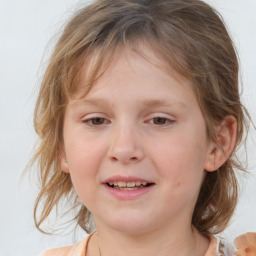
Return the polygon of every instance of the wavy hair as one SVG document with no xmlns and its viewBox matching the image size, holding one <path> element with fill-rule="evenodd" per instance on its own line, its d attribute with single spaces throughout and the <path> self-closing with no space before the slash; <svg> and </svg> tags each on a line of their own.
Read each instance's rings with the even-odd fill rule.
<svg viewBox="0 0 256 256">
<path fill-rule="evenodd" d="M 244 170 L 236 154 L 237 147 L 243 142 L 245 130 L 248 126 L 248 113 L 240 101 L 238 82 L 239 65 L 235 48 L 219 13 L 203 1 L 197 0 L 99 0 L 77 11 L 64 28 L 51 56 L 50 60 L 42 81 L 34 113 L 34 126 L 40 140 L 31 163 L 37 162 L 40 179 L 40 191 L 36 200 L 34 211 L 34 217 L 36 225 L 39 229 L 52 210 L 59 205 L 62 200 L 71 202 L 72 208 L 75 212 L 75 221 L 87 232 L 92 232 L 91 214 L 79 200 L 73 188 L 70 175 L 61 171 L 59 159 L 63 144 L 63 136 L 62 132 L 65 107 L 72 96 L 80 90 L 84 90 L 84 96 L 90 89 L 94 83 L 111 61 L 111 57 L 118 47 L 130 47 L 141 55 L 138 45 L 142 41 L 146 42 L 179 74 L 192 81 L 194 92 L 205 119 L 208 137 L 211 141 L 216 141 L 215 126 L 221 122 L 225 116 L 231 115 L 236 118 L 238 126 L 236 147 L 230 158 L 215 172 L 207 173 L 197 200 L 192 219 L 192 224 L 204 235 L 220 233 L 227 225 L 234 211 L 237 201 L 238 189 L 234 168 Z M 87 84 L 80 88 L 79 83 L 81 66 L 96 54 L 97 60 L 87 78 Z"/>
</svg>

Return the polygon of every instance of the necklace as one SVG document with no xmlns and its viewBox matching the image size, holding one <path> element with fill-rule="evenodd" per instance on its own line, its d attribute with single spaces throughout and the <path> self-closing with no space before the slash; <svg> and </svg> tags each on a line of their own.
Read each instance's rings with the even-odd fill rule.
<svg viewBox="0 0 256 256">
<path fill-rule="evenodd" d="M 99 244 L 98 243 L 99 255 L 100 256 L 101 256 L 101 252 Z"/>
<path fill-rule="evenodd" d="M 99 256 L 101 256 L 101 252 L 99 243 L 99 239 L 97 231 L 95 233 L 96 237 L 97 235 L 98 246 Z"/>
</svg>

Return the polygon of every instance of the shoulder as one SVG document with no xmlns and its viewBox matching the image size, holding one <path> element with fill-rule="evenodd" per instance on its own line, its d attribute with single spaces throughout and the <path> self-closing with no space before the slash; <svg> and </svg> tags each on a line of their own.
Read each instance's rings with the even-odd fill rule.
<svg viewBox="0 0 256 256">
<path fill-rule="evenodd" d="M 72 247 L 77 246 L 75 245 L 71 246 L 63 247 L 59 248 L 49 249 L 40 254 L 40 256 L 64 256 L 69 255 L 70 251 L 71 251 Z"/>
<path fill-rule="evenodd" d="M 88 242 L 93 233 L 87 237 L 79 242 L 73 245 L 59 248 L 55 248 L 47 250 L 40 254 L 40 256 L 74 256 L 72 255 L 81 256 L 85 256 L 86 254 L 86 250 Z"/>
</svg>

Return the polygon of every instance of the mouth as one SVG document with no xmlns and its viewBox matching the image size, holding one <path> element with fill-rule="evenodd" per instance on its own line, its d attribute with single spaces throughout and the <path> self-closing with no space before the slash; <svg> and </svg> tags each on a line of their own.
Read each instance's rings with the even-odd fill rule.
<svg viewBox="0 0 256 256">
<path fill-rule="evenodd" d="M 117 190 L 129 191 L 132 190 L 137 190 L 149 187 L 153 185 L 154 185 L 154 183 L 150 183 L 142 181 L 131 181 L 127 182 L 123 181 L 112 181 L 105 183 L 107 186 Z"/>
<path fill-rule="evenodd" d="M 139 177 L 131 176 L 123 176 L 118 175 L 110 177 L 109 178 L 103 181 L 103 184 L 109 194 L 119 200 L 133 200 L 138 199 L 148 194 L 152 191 L 154 191 L 155 184 L 153 181 L 144 179 Z"/>
</svg>

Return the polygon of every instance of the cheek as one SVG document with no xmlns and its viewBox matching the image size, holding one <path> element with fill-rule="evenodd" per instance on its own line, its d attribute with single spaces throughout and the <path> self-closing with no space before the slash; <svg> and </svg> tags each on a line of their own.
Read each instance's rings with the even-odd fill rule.
<svg viewBox="0 0 256 256">
<path fill-rule="evenodd" d="M 164 204 L 168 204 L 171 208 L 176 204 L 177 209 L 181 209 L 185 208 L 194 209 L 195 204 L 204 178 L 203 159 L 201 154 L 201 150 L 197 150 L 189 143 L 185 139 L 184 141 L 184 136 L 177 139 L 177 143 L 174 148 L 172 148 L 167 151 L 163 152 L 161 162 L 163 167 L 160 174 L 166 182 L 164 183 L 163 190 L 163 194 L 165 194 L 164 200 Z"/>
<path fill-rule="evenodd" d="M 90 191 L 94 190 L 95 186 L 99 182 L 98 175 L 100 167 L 101 160 L 104 155 L 103 149 L 103 145 L 95 142 L 91 142 L 88 139 L 86 143 L 84 143 L 84 140 L 78 140 L 69 138 L 71 139 L 66 143 L 66 151 L 67 161 L 69 166 L 69 170 L 71 177 L 73 185 L 78 195 L 83 202 L 83 195 L 86 194 L 87 198 L 91 194 Z"/>
<path fill-rule="evenodd" d="M 79 172 L 79 171 L 83 173 L 93 172 L 94 169 L 93 166 L 96 166 L 99 161 L 104 153 L 104 147 L 102 141 L 101 143 L 94 139 L 91 139 L 87 137 L 85 138 L 77 133 L 77 136 L 70 136 L 65 145 L 67 160 L 69 164 L 71 169 L 75 172 Z"/>
<path fill-rule="evenodd" d="M 195 187 L 200 187 L 204 170 L 204 163 L 206 155 L 206 148 L 204 148 L 204 142 L 202 139 L 202 143 L 198 144 L 198 139 L 193 136 L 187 136 L 185 132 L 175 133 L 175 136 L 170 136 L 169 139 L 156 144 L 154 144 L 155 160 L 154 164 L 156 165 L 160 173 L 160 175 L 169 180 L 172 186 L 178 189 L 182 187 L 186 189 L 195 186 Z"/>
</svg>

